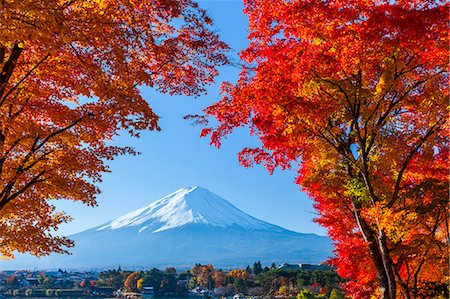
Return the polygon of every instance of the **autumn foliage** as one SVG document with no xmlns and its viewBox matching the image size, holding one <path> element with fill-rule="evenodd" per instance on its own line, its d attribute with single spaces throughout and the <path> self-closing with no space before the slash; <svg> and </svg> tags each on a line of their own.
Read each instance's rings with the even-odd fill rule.
<svg viewBox="0 0 450 299">
<path fill-rule="evenodd" d="M 238 278 L 242 279 L 243 280 L 248 280 L 250 277 L 250 273 L 245 270 L 235 269 L 233 270 L 231 270 L 228 274 L 227 272 L 227 276 L 229 276 L 235 279 Z"/>
<path fill-rule="evenodd" d="M 352 298 L 421 298 L 437 296 L 448 278 L 449 227 L 448 222 L 448 159 L 449 155 L 448 132 L 448 3 L 429 1 L 315 1 L 277 1 L 245 0 L 245 12 L 249 18 L 250 44 L 241 54 L 244 64 L 237 84 L 223 83 L 223 99 L 205 110 L 206 117 L 199 117 L 196 121 L 205 124 L 210 116 L 219 122 L 217 126 L 206 126 L 201 135 L 210 135 L 212 144 L 220 146 L 222 138 L 238 127 L 247 126 L 262 142 L 261 148 L 246 148 L 238 156 L 244 166 L 263 163 L 271 173 L 277 167 L 285 169 L 298 164 L 297 182 L 314 201 L 320 216 L 317 221 L 328 229 L 329 236 L 334 240 L 336 257 L 332 260 L 342 277 L 349 281 L 343 286 Z"/>
<path fill-rule="evenodd" d="M 210 29 L 211 21 L 191 0 L 162 0 L 150 1 L 106 0 L 84 1 L 55 0 L 32 1 L 13 0 L 0 3 L 0 247 L 0 255 L 9 255 L 15 250 L 41 255 L 52 251 L 65 252 L 64 247 L 72 245 L 69 239 L 54 236 L 49 232 L 70 219 L 66 214 L 56 212 L 48 199 L 67 199 L 95 205 L 95 196 L 100 192 L 96 184 L 101 181 L 101 173 L 108 171 L 105 161 L 121 154 L 135 154 L 132 148 L 111 146 L 111 141 L 121 129 L 137 137 L 140 130 L 158 130 L 158 117 L 142 97 L 137 86 L 146 85 L 167 93 L 193 95 L 204 91 L 205 85 L 212 82 L 218 66 L 226 62 L 225 52 L 227 48 Z"/>
<path fill-rule="evenodd" d="M 138 290 L 138 286 L 137 286 L 139 279 L 137 273 L 138 272 L 133 272 L 129 275 L 128 275 L 124 282 L 124 287 L 128 290 L 132 291 L 136 291 Z"/>
</svg>

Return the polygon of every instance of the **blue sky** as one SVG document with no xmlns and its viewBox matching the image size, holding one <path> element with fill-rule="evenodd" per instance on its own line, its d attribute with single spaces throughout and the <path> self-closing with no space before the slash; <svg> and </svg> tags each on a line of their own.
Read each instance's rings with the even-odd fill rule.
<svg viewBox="0 0 450 299">
<path fill-rule="evenodd" d="M 117 145 L 130 145 L 140 152 L 139 156 L 123 156 L 110 163 L 111 173 L 105 174 L 103 182 L 100 186 L 103 192 L 98 198 L 98 207 L 93 208 L 77 203 L 62 201 L 56 202 L 57 209 L 67 211 L 74 219 L 71 223 L 61 226 L 60 234 L 72 234 L 99 225 L 128 212 L 146 205 L 182 187 L 202 186 L 226 199 L 239 208 L 255 217 L 298 232 L 325 234 L 325 230 L 311 221 L 315 216 L 312 203 L 294 182 L 295 171 L 277 171 L 271 176 L 262 166 L 246 169 L 238 164 L 237 154 L 243 147 L 258 145 L 258 140 L 254 137 L 250 137 L 247 129 L 240 129 L 226 139 L 219 150 L 209 144 L 209 139 L 199 137 L 200 128 L 191 125 L 189 121 L 183 120 L 183 116 L 190 114 L 199 114 L 203 108 L 220 99 L 219 92 L 219 83 L 223 81 L 235 81 L 239 71 L 236 67 L 229 66 L 221 69 L 220 75 L 216 80 L 217 84 L 210 86 L 207 94 L 196 98 L 192 97 L 161 95 L 147 88 L 142 89 L 144 97 L 148 100 L 151 106 L 160 117 L 161 132 L 146 132 L 138 139 L 123 135 L 114 140 Z M 246 17 L 242 12 L 243 4 L 239 1 L 210 1 L 200 1 L 200 6 L 206 9 L 215 22 L 215 27 L 222 39 L 233 48 L 232 57 L 236 57 L 238 51 L 246 47 L 247 23 Z"/>
</svg>

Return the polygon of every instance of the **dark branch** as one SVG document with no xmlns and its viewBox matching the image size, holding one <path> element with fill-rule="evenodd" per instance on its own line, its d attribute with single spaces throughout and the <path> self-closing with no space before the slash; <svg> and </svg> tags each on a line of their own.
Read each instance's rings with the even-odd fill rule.
<svg viewBox="0 0 450 299">
<path fill-rule="evenodd" d="M 34 66 L 8 91 L 5 96 L 3 96 L 1 101 L 0 103 L 0 107 L 4 103 L 6 99 L 12 92 L 18 88 L 18 86 L 30 76 L 36 68 L 50 56 L 50 54 L 47 54 Z M 4 90 L 0 93 L 1 96 L 3 94 Z"/>
<path fill-rule="evenodd" d="M 441 126 L 444 119 L 444 118 L 437 122 L 432 126 L 430 128 L 426 134 L 422 137 L 420 139 L 417 143 L 411 150 L 408 154 L 403 163 L 398 174 L 395 186 L 393 195 L 390 201 L 387 205 L 387 207 L 391 208 L 397 200 L 400 189 L 400 185 L 403 178 L 403 174 L 406 170 L 410 162 L 413 157 L 419 150 L 429 137 L 435 133 Z"/>
<path fill-rule="evenodd" d="M 0 96 L 3 96 L 3 94 L 6 88 L 7 83 L 9 80 L 11 76 L 16 65 L 16 63 L 23 49 L 20 42 L 18 42 L 14 44 L 14 45 L 8 58 L 8 59 L 4 65 L 0 75 Z"/>
</svg>

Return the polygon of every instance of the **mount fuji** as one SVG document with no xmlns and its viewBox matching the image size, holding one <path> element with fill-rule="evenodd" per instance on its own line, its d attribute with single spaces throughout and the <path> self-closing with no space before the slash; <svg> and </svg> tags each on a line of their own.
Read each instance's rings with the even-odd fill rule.
<svg viewBox="0 0 450 299">
<path fill-rule="evenodd" d="M 332 245 L 329 238 L 317 235 L 297 233 L 257 219 L 243 212 L 224 199 L 201 187 L 180 189 L 146 206 L 97 227 L 69 236 L 76 244 L 71 250 L 72 255 L 63 255 L 55 254 L 39 259 L 32 257 L 18 256 L 16 260 L 7 262 L 3 267 L 12 269 L 37 267 L 43 269 L 102 269 L 120 266 L 135 269 L 153 267 L 175 266 L 180 268 L 189 267 L 196 263 L 210 263 L 216 266 L 224 267 L 243 266 L 259 260 L 264 263 L 279 262 L 320 263 L 332 256 Z"/>
</svg>

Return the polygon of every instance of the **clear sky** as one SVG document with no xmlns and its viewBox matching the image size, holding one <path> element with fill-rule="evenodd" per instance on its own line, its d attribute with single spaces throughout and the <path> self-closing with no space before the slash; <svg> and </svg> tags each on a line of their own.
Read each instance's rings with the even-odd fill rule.
<svg viewBox="0 0 450 299">
<path fill-rule="evenodd" d="M 67 211 L 74 219 L 71 223 L 61 226 L 60 233 L 65 235 L 75 233 L 99 225 L 131 211 L 144 206 L 182 187 L 199 186 L 206 188 L 231 202 L 235 206 L 255 217 L 297 232 L 325 234 L 325 230 L 311 221 L 316 216 L 311 202 L 294 182 L 295 171 L 277 171 L 271 176 L 262 166 L 246 169 L 238 164 L 237 153 L 244 147 L 258 144 L 256 137 L 250 137 L 247 130 L 243 129 L 237 131 L 226 139 L 219 150 L 209 144 L 209 139 L 199 137 L 200 128 L 191 125 L 189 121 L 183 120 L 183 116 L 190 114 L 200 114 L 203 108 L 220 99 L 219 90 L 219 83 L 223 81 L 236 81 L 239 70 L 235 67 L 229 66 L 221 69 L 220 75 L 216 80 L 217 84 L 210 86 L 207 94 L 196 98 L 191 97 L 162 95 L 146 88 L 142 89 L 144 97 L 148 100 L 151 106 L 160 117 L 161 132 L 146 132 L 138 139 L 131 138 L 125 134 L 115 139 L 115 144 L 132 146 L 142 154 L 138 156 L 122 156 L 110 163 L 111 173 L 105 174 L 103 182 L 100 186 L 103 192 L 98 198 L 98 207 L 93 208 L 66 201 L 56 202 L 57 209 Z M 206 9 L 215 22 L 214 26 L 222 39 L 234 49 L 231 55 L 236 62 L 237 53 L 246 46 L 247 24 L 246 16 L 242 13 L 243 5 L 238 0 L 219 1 L 208 0 L 199 2 L 201 7 Z"/>
</svg>

